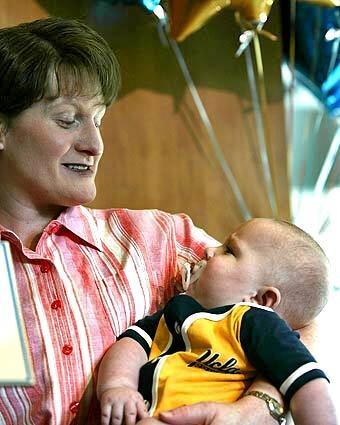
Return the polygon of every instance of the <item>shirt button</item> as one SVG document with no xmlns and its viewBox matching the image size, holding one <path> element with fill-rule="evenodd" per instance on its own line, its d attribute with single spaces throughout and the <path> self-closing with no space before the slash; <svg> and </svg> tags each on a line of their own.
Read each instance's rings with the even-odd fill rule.
<svg viewBox="0 0 340 425">
<path fill-rule="evenodd" d="M 55 223 L 51 224 L 48 230 L 48 233 L 57 233 L 60 228 L 60 225 L 58 223 Z"/>
<path fill-rule="evenodd" d="M 68 355 L 70 355 L 72 353 L 73 349 L 73 347 L 71 345 L 67 344 L 63 346 L 62 350 L 63 354 Z"/>
<path fill-rule="evenodd" d="M 71 403 L 69 407 L 69 410 L 74 414 L 76 414 L 78 412 L 79 408 L 79 402 L 74 401 L 74 402 Z"/>
<path fill-rule="evenodd" d="M 51 224 L 48 230 L 48 231 L 51 235 L 53 233 L 57 233 L 60 227 L 61 226 L 57 223 L 52 223 L 54 224 Z"/>
<path fill-rule="evenodd" d="M 59 309 L 60 307 L 61 309 L 61 301 L 58 299 L 54 300 L 51 304 L 51 308 L 55 310 Z"/>
<path fill-rule="evenodd" d="M 48 273 L 51 269 L 51 265 L 49 263 L 45 263 L 40 266 L 40 271 L 43 273 Z"/>
</svg>

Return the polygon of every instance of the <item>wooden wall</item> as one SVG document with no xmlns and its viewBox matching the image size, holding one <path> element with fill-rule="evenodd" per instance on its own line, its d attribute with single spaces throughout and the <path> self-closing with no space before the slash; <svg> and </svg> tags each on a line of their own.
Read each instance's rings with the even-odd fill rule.
<svg viewBox="0 0 340 425">
<path fill-rule="evenodd" d="M 95 28 L 109 41 L 121 64 L 123 83 L 119 99 L 107 113 L 102 129 L 105 142 L 105 153 L 97 180 L 98 196 L 92 207 L 159 208 L 167 211 L 188 213 L 196 223 L 220 240 L 243 220 L 237 201 L 216 160 L 213 150 L 172 51 L 161 43 L 155 19 L 138 7 L 109 6 L 103 3 L 54 1 L 0 0 L 1 13 L 0 26 L 6 26 L 50 15 L 70 16 L 83 18 Z M 244 58 L 235 59 L 234 54 L 238 46 L 239 29 L 230 10 L 226 9 L 216 16 L 202 29 L 185 40 L 180 46 L 208 113 L 225 156 L 253 216 L 271 216 L 259 155 L 258 144 Z M 274 161 L 274 181 L 277 194 L 279 216 L 289 218 L 289 206 L 286 147 L 280 72 L 281 48 L 280 43 L 261 38 L 268 103 L 268 122 L 271 150 Z M 278 36 L 280 31 L 278 9 L 275 2 L 267 28 Z"/>
</svg>

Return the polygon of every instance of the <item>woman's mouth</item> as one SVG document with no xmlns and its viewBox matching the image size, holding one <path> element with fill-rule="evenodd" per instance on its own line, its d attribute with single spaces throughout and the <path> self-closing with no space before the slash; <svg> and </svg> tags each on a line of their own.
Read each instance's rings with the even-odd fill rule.
<svg viewBox="0 0 340 425">
<path fill-rule="evenodd" d="M 88 172 L 92 172 L 93 168 L 93 166 L 84 164 L 76 163 L 64 163 L 63 166 L 69 170 L 74 172 L 81 173 Z"/>
</svg>

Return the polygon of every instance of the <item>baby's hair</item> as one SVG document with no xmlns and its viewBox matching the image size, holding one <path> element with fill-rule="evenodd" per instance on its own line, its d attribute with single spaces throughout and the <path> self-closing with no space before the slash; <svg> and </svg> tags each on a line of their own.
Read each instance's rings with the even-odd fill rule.
<svg viewBox="0 0 340 425">
<path fill-rule="evenodd" d="M 274 233 L 274 245 L 271 250 L 273 255 L 269 255 L 269 260 L 268 264 L 271 277 L 274 279 L 273 286 L 277 286 L 281 293 L 282 297 L 281 302 L 276 310 L 280 314 L 288 321 L 293 328 L 299 328 L 304 326 L 311 322 L 321 311 L 327 302 L 329 286 L 328 273 L 328 260 L 323 250 L 317 242 L 307 233 L 295 225 L 286 221 L 277 219 L 271 219 L 272 223 L 277 227 L 277 232 Z"/>
</svg>

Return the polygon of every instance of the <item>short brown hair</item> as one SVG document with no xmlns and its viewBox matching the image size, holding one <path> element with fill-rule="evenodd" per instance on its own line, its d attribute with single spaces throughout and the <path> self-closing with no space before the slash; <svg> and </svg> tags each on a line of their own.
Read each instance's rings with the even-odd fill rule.
<svg viewBox="0 0 340 425">
<path fill-rule="evenodd" d="M 270 261 L 270 272 L 274 278 L 274 282 L 280 290 L 282 297 L 281 302 L 276 310 L 280 314 L 290 323 L 293 328 L 299 328 L 304 326 L 311 322 L 319 313 L 323 308 L 327 302 L 329 289 L 328 260 L 323 250 L 317 242 L 307 233 L 295 225 L 286 221 L 273 219 L 272 221 L 277 230 L 272 249 L 272 255 L 269 255 Z"/>
<path fill-rule="evenodd" d="M 116 96 L 120 86 L 120 75 L 118 63 L 109 45 L 100 35 L 83 23 L 75 20 L 54 17 L 21 24 L 13 27 L 0 29 L 0 115 L 7 117 L 15 116 L 50 93 L 51 76 L 56 78 L 57 86 L 53 94 L 56 98 L 67 89 L 67 94 L 79 94 L 85 92 L 94 96 L 100 94 L 103 99 L 103 103 L 108 106 Z"/>
</svg>

